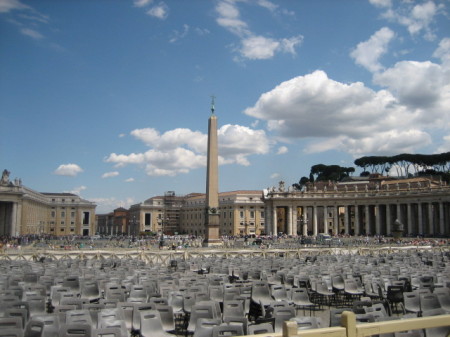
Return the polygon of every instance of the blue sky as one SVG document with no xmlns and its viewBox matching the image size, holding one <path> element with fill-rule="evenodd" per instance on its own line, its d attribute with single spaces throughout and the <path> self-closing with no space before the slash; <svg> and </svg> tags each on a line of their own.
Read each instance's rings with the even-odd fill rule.
<svg viewBox="0 0 450 337">
<path fill-rule="evenodd" d="M 219 119 L 220 190 L 263 189 L 284 180 L 288 186 L 308 174 L 311 166 L 319 163 L 352 166 L 355 158 L 367 155 L 389 155 L 403 153 L 437 153 L 450 151 L 450 1 L 330 0 L 311 1 L 227 0 L 88 0 L 0 0 L 0 169 L 9 169 L 12 178 L 21 178 L 24 185 L 40 192 L 73 192 L 98 204 L 97 213 L 108 212 L 119 206 L 125 207 L 171 190 L 180 195 L 205 191 L 207 119 L 210 115 L 211 95 L 215 95 L 216 113 Z"/>
</svg>

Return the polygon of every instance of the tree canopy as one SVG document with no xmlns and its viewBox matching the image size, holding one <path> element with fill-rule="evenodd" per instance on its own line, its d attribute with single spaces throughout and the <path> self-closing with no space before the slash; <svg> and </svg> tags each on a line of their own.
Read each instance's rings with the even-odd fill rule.
<svg viewBox="0 0 450 337">
<path fill-rule="evenodd" d="M 397 172 L 397 176 L 407 176 L 410 174 L 419 175 L 425 172 L 429 173 L 434 172 L 437 174 L 448 174 L 450 170 L 450 152 L 428 155 L 422 154 L 408 154 L 406 153 L 393 156 L 368 156 L 359 158 L 354 161 L 354 165 L 361 167 L 365 171 L 382 174 L 389 172 L 393 167 Z"/>
<path fill-rule="evenodd" d="M 396 170 L 397 176 L 440 175 L 444 181 L 450 182 L 450 152 L 436 154 L 407 154 L 407 153 L 391 156 L 365 156 L 355 160 L 354 164 L 363 170 L 360 176 L 366 177 L 376 173 L 383 175 L 387 175 L 392 169 Z M 339 181 L 355 172 L 355 168 L 351 167 L 342 167 L 338 165 L 330 165 L 318 164 L 312 166 L 310 172 L 309 177 L 303 176 L 298 183 L 292 184 L 296 189 L 302 189 L 307 183 L 317 181 Z"/>
</svg>

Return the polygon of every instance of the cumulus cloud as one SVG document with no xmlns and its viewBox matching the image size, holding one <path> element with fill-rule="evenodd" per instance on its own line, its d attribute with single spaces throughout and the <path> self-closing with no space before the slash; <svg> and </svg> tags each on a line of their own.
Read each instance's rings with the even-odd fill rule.
<svg viewBox="0 0 450 337">
<path fill-rule="evenodd" d="M 135 179 L 131 177 L 132 178 L 128 178 L 124 181 L 128 183 L 130 182 L 134 182 L 135 180 Z"/>
<path fill-rule="evenodd" d="M 276 179 L 280 178 L 281 175 L 278 173 L 275 173 L 271 174 L 270 178 L 272 179 Z"/>
<path fill-rule="evenodd" d="M 331 150 L 341 150 L 355 155 L 411 152 L 431 142 L 431 137 L 427 128 L 438 127 L 436 121 L 443 125 L 448 125 L 449 118 L 444 106 L 449 106 L 449 85 L 450 77 L 444 73 L 440 74 L 424 61 L 417 69 L 401 67 L 401 64 L 380 74 L 377 81 L 381 85 L 388 87 L 390 91 L 386 90 L 375 91 L 358 82 L 346 84 L 331 80 L 324 71 L 318 71 L 283 82 L 270 91 L 261 95 L 255 105 L 246 109 L 245 114 L 266 122 L 268 129 L 280 137 L 291 139 L 307 138 L 311 141 L 304 150 L 310 153 Z M 426 88 L 430 79 L 437 79 L 438 84 L 430 90 Z M 414 101 L 413 95 L 423 95 L 422 100 Z M 421 66 L 428 70 L 427 75 L 420 73 Z M 434 106 L 431 114 L 429 106 Z M 425 93 L 420 94 L 420 87 Z M 418 92 L 413 94 L 417 87 Z M 390 73 L 397 70 L 395 74 Z"/>
<path fill-rule="evenodd" d="M 168 17 L 168 13 L 169 9 L 167 5 L 164 3 L 162 2 L 150 8 L 146 13 L 148 15 L 159 19 L 164 20 Z"/>
<path fill-rule="evenodd" d="M 431 0 L 416 4 L 415 2 L 409 1 L 401 1 L 393 2 L 386 0 L 370 0 L 370 3 L 384 10 L 382 17 L 392 22 L 395 22 L 406 27 L 410 35 L 414 36 L 423 33 L 424 38 L 431 41 L 435 39 L 435 36 L 432 25 L 435 18 L 438 14 L 443 13 L 444 5 L 442 4 L 436 4 L 436 2 Z"/>
<path fill-rule="evenodd" d="M 439 58 L 447 69 L 450 68 L 450 38 L 445 38 L 440 41 L 440 42 L 438 47 L 433 54 L 433 57 Z"/>
<path fill-rule="evenodd" d="M 207 135 L 200 132 L 182 128 L 170 130 L 162 134 L 153 128 L 135 129 L 130 134 L 150 147 L 148 151 L 141 153 L 119 154 L 111 153 L 104 161 L 112 163 L 117 167 L 122 167 L 126 165 L 140 165 L 149 176 L 173 176 L 189 172 L 194 169 L 206 166 Z M 269 150 L 270 144 L 263 130 L 256 130 L 237 125 L 224 125 L 218 131 L 219 153 L 219 164 L 229 164 L 250 165 L 248 156 L 256 154 L 266 154 Z"/>
<path fill-rule="evenodd" d="M 433 120 L 438 123 L 443 122 L 438 116 L 443 116 L 445 110 L 450 102 L 450 69 L 446 69 L 440 65 L 427 61 L 423 62 L 411 61 L 401 61 L 385 71 L 374 75 L 374 82 L 388 88 L 397 98 L 399 102 L 412 110 L 421 109 L 427 109 L 427 114 L 423 113 L 420 119 L 429 123 Z"/>
<path fill-rule="evenodd" d="M 239 9 L 236 2 L 232 0 L 222 0 L 217 3 L 216 12 L 218 15 L 216 22 L 221 26 L 239 38 L 239 46 L 233 49 L 238 52 L 237 60 L 245 59 L 254 60 L 261 60 L 274 58 L 275 54 L 281 52 L 296 55 L 296 47 L 301 44 L 303 37 L 300 35 L 288 38 L 283 38 L 277 39 L 256 34 L 252 32 L 248 25 L 241 17 Z M 278 6 L 267 0 L 260 0 L 255 3 L 271 11 L 277 10 Z"/>
<path fill-rule="evenodd" d="M 278 148 L 277 153 L 279 155 L 288 153 L 288 148 L 286 146 L 282 146 Z"/>
<path fill-rule="evenodd" d="M 119 175 L 119 172 L 117 171 L 113 171 L 111 172 L 107 172 L 102 175 L 102 178 L 107 178 L 114 177 Z"/>
<path fill-rule="evenodd" d="M 63 164 L 58 167 L 54 172 L 54 174 L 59 175 L 66 176 L 70 176 L 74 177 L 78 175 L 79 173 L 83 172 L 83 169 L 79 166 L 76 164 L 70 163 L 68 164 Z"/>
<path fill-rule="evenodd" d="M 355 49 L 351 52 L 350 56 L 354 59 L 356 63 L 362 66 L 368 70 L 372 72 L 377 72 L 383 68 L 378 59 L 387 52 L 388 45 L 390 41 L 394 38 L 394 32 L 387 27 L 383 27 L 370 37 L 371 38 L 367 41 L 359 43 Z"/>
</svg>

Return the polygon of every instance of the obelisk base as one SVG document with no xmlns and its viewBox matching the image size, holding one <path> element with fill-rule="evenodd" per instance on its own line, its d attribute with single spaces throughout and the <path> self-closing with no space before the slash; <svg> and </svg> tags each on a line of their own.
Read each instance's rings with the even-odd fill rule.
<svg viewBox="0 0 450 337">
<path fill-rule="evenodd" d="M 206 233 L 205 238 L 203 242 L 203 247 L 213 247 L 222 246 L 224 242 L 220 239 L 219 234 L 219 226 L 217 225 L 207 225 L 206 228 Z"/>
</svg>

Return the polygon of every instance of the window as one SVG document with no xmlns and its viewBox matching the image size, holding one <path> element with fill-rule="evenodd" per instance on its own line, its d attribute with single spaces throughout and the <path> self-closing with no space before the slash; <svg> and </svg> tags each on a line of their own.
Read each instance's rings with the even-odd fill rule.
<svg viewBox="0 0 450 337">
<path fill-rule="evenodd" d="M 71 212 L 71 217 L 74 218 L 75 216 L 75 212 Z"/>
<path fill-rule="evenodd" d="M 60 231 L 63 232 L 66 230 L 63 228 L 61 228 Z"/>
<path fill-rule="evenodd" d="M 63 221 L 61 221 L 61 225 L 64 225 L 66 223 Z"/>
<path fill-rule="evenodd" d="M 63 211 L 62 210 L 61 215 L 62 218 L 65 217 L 65 212 Z"/>
<path fill-rule="evenodd" d="M 83 212 L 83 225 L 88 225 L 89 223 L 90 213 L 88 212 Z"/>
<path fill-rule="evenodd" d="M 242 211 L 240 211 L 240 218 L 243 218 L 244 216 L 244 212 Z"/>
<path fill-rule="evenodd" d="M 56 216 L 56 212 L 54 211 L 51 212 L 51 217 L 54 218 Z"/>
<path fill-rule="evenodd" d="M 254 211 L 250 211 L 250 218 L 254 218 L 255 216 L 255 212 Z"/>
<path fill-rule="evenodd" d="M 261 218 L 264 218 L 265 214 L 264 215 L 264 211 L 261 211 L 261 215 L 260 213 Z"/>
<path fill-rule="evenodd" d="M 145 220 L 144 225 L 146 226 L 150 226 L 151 224 L 151 213 L 145 213 Z"/>
</svg>

